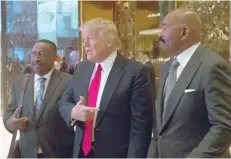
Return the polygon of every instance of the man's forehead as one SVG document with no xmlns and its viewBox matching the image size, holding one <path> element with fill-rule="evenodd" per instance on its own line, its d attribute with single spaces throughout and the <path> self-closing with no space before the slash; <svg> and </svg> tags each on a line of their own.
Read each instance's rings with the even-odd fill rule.
<svg viewBox="0 0 231 159">
<path fill-rule="evenodd" d="M 98 33 L 101 31 L 94 29 L 84 29 L 83 31 L 82 29 L 82 34 L 83 36 L 87 36 L 98 35 Z"/>
<path fill-rule="evenodd" d="M 39 43 L 35 43 L 32 49 L 39 49 L 44 50 L 49 48 L 51 46 L 49 44 L 42 42 L 37 42 Z"/>
<path fill-rule="evenodd" d="M 164 19 L 162 23 L 162 25 L 169 25 L 167 26 L 172 25 L 177 25 L 181 23 L 181 17 L 177 15 L 173 14 L 168 14 L 170 15 L 167 15 Z"/>
</svg>

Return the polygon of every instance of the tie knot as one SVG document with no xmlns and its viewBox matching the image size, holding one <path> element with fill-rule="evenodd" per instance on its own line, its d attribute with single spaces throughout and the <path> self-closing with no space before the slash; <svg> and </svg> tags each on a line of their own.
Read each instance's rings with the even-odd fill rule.
<svg viewBox="0 0 231 159">
<path fill-rule="evenodd" d="M 177 68 L 180 64 L 176 58 L 175 58 L 172 63 L 172 66 L 170 67 Z"/>
<path fill-rule="evenodd" d="M 43 82 L 47 79 L 44 77 L 39 77 L 38 81 L 42 83 Z"/>
<path fill-rule="evenodd" d="M 102 66 L 99 64 L 97 68 L 97 71 L 102 71 Z"/>
</svg>

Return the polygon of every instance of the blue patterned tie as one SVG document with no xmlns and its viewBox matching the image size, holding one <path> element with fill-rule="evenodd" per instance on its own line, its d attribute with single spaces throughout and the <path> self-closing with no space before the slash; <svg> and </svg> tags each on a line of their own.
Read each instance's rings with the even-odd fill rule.
<svg viewBox="0 0 231 159">
<path fill-rule="evenodd" d="M 164 117 L 166 106 L 167 108 L 167 104 L 169 96 L 170 95 L 175 84 L 177 80 L 177 69 L 180 64 L 179 63 L 176 58 L 175 58 L 172 63 L 171 67 L 170 67 L 168 76 L 166 80 L 165 88 L 164 103 L 163 115 Z"/>
<path fill-rule="evenodd" d="M 38 90 L 35 103 L 36 108 L 35 106 L 36 120 L 41 110 L 41 106 L 43 101 L 43 97 L 45 85 L 45 82 L 46 78 L 42 77 L 41 76 L 38 80 L 38 88 L 37 92 Z"/>
</svg>

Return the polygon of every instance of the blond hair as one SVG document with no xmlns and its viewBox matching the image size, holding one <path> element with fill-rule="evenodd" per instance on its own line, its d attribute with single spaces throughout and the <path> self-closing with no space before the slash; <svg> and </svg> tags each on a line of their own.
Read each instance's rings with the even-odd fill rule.
<svg viewBox="0 0 231 159">
<path fill-rule="evenodd" d="M 80 25 L 80 30 L 81 32 L 86 29 L 91 30 L 100 30 L 100 34 L 102 38 L 107 38 L 105 39 L 112 41 L 115 46 L 116 51 L 121 49 L 121 42 L 118 33 L 117 28 L 114 22 L 110 20 L 103 18 L 97 18 L 90 20 L 86 22 L 81 26 Z"/>
</svg>

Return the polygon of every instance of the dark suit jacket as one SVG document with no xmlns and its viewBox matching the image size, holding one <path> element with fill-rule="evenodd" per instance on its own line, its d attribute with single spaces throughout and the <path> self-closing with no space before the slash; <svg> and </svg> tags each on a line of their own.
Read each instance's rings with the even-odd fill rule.
<svg viewBox="0 0 231 159">
<path fill-rule="evenodd" d="M 95 157 L 100 158 L 114 158 L 137 157 L 146 157 L 148 148 L 150 142 L 152 127 L 152 112 L 153 106 L 152 101 L 153 99 L 150 93 L 150 85 L 147 74 L 147 68 L 135 61 L 126 59 L 118 54 L 112 68 L 106 83 L 103 93 L 96 121 L 96 125 L 94 130 L 95 138 L 95 148 L 96 152 Z M 85 61 L 80 63 L 79 63 L 75 72 L 73 81 L 66 91 L 60 102 L 60 113 L 68 125 L 70 125 L 70 114 L 72 109 L 79 100 L 79 96 L 84 96 L 87 102 L 87 94 L 91 76 L 95 64 L 89 61 Z M 74 152 L 73 157 L 78 157 L 83 133 L 83 123 L 78 121 L 75 135 Z"/>
<path fill-rule="evenodd" d="M 153 130 L 152 132 L 153 136 L 151 141 L 153 142 L 151 143 L 150 144 L 150 145 L 147 157 L 150 158 L 156 158 L 158 157 L 157 144 L 157 138 L 156 121 L 156 111 L 154 106 L 153 111 Z M 150 81 L 152 85 L 152 91 L 154 99 L 153 103 L 154 103 L 155 106 L 156 94 L 155 77 L 155 72 L 153 64 L 152 65 L 151 61 L 147 61 L 147 62 L 143 64 L 149 69 L 149 75 Z"/>
<path fill-rule="evenodd" d="M 37 144 L 39 143 L 43 152 L 44 157 L 50 157 L 55 158 L 64 157 L 64 158 L 72 156 L 73 143 L 74 137 L 74 132 L 67 126 L 62 118 L 59 113 L 57 101 L 60 99 L 67 86 L 67 84 L 71 81 L 72 77 L 71 75 L 54 70 L 49 82 L 44 99 L 42 106 L 42 110 L 38 120 L 36 122 L 33 117 L 34 115 L 34 92 L 33 88 L 34 82 L 34 74 L 29 75 L 29 77 L 24 98 L 22 112 L 22 116 L 25 116 L 29 118 L 29 123 L 27 127 L 26 132 L 20 132 L 20 145 L 22 152 L 22 157 L 29 158 L 37 158 Z M 23 76 L 17 79 L 13 84 L 12 91 L 12 98 L 11 102 L 6 110 L 4 114 L 4 123 L 6 128 L 11 132 L 11 130 L 7 128 L 6 120 L 10 118 L 17 107 L 17 104 L 19 101 Z"/>
<path fill-rule="evenodd" d="M 154 97 L 154 103 L 156 98 L 156 94 L 155 79 L 155 72 L 153 64 L 149 61 L 148 61 L 144 64 L 149 70 L 149 74 L 152 86 L 153 93 Z"/>
<path fill-rule="evenodd" d="M 168 61 L 160 70 L 160 81 L 157 100 L 158 105 L 157 108 L 157 119 L 158 141 L 159 157 L 176 158 L 182 158 L 186 157 L 195 158 L 213 157 L 217 158 L 229 156 L 229 149 L 231 141 L 231 70 L 227 63 L 218 55 L 200 45 L 195 52 L 185 67 L 177 81 L 169 97 L 164 117 L 162 120 L 163 97 L 163 93 L 165 83 L 172 60 Z"/>
</svg>

